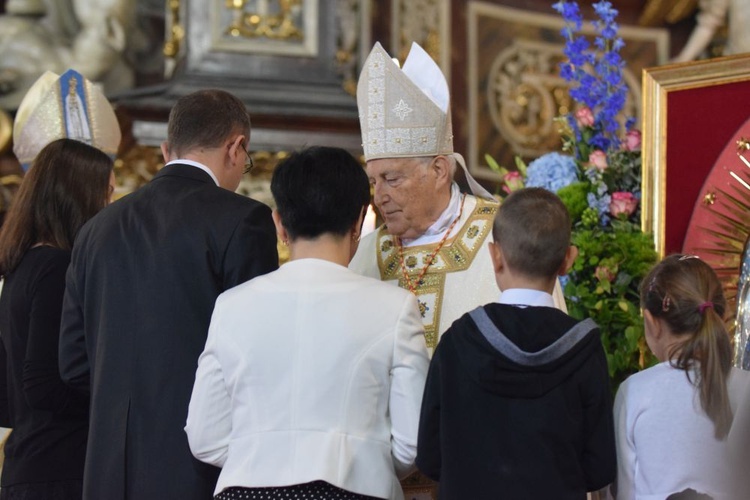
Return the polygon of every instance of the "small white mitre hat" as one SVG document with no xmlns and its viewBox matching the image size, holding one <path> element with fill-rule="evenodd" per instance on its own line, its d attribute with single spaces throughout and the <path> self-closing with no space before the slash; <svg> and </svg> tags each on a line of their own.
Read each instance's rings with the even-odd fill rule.
<svg viewBox="0 0 750 500">
<path fill-rule="evenodd" d="M 20 163 L 26 168 L 46 145 L 60 138 L 68 138 L 89 144 L 112 156 L 116 155 L 121 139 L 121 131 L 112 106 L 100 90 L 78 72 L 71 69 L 59 76 L 49 71 L 45 72 L 30 88 L 18 108 L 13 129 L 13 150 Z"/>
<path fill-rule="evenodd" d="M 357 100 L 365 160 L 388 158 L 421 157 L 444 155 L 454 157 L 464 171 L 473 193 L 479 196 L 492 199 L 491 195 L 473 179 L 467 170 L 463 157 L 453 151 L 453 138 L 448 84 L 441 70 L 429 54 L 418 43 L 413 43 L 402 70 L 377 41 L 364 64 L 357 86 Z"/>
</svg>

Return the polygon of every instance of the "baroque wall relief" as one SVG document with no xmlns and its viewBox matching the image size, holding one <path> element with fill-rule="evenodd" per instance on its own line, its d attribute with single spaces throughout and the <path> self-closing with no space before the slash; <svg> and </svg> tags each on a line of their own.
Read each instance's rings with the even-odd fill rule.
<svg viewBox="0 0 750 500">
<path fill-rule="evenodd" d="M 516 155 L 528 162 L 547 152 L 560 149 L 560 139 L 555 118 L 567 112 L 572 104 L 569 97 L 567 83 L 559 75 L 559 64 L 565 57 L 563 53 L 564 41 L 559 33 L 564 24 L 558 16 L 524 11 L 483 2 L 470 2 L 467 15 L 468 39 L 467 49 L 468 69 L 467 81 L 469 98 L 468 124 L 468 165 L 473 175 L 490 180 L 497 180 L 497 175 L 487 166 L 484 156 L 488 153 L 506 168 L 514 169 Z M 624 75 L 630 90 L 624 116 L 634 116 L 640 124 L 640 77 L 642 69 L 664 63 L 668 57 L 668 33 L 661 29 L 622 27 L 620 32 L 626 44 L 621 54 L 628 63 Z"/>
<path fill-rule="evenodd" d="M 511 46 L 497 54 L 490 67 L 486 87 L 486 105 L 496 132 L 507 143 L 514 153 L 526 158 L 534 158 L 552 150 L 559 149 L 560 139 L 555 118 L 567 113 L 573 103 L 569 96 L 568 85 L 559 75 L 557 70 L 559 63 L 565 60 L 561 45 L 520 39 L 514 41 Z M 630 90 L 624 111 L 624 116 L 639 116 L 638 102 L 640 102 L 640 83 L 631 70 L 625 70 L 624 77 Z"/>
</svg>

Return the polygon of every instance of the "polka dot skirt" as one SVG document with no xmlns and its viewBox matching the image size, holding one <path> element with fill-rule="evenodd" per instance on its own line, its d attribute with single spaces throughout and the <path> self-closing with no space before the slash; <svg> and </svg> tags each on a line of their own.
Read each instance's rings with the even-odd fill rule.
<svg viewBox="0 0 750 500">
<path fill-rule="evenodd" d="M 308 483 L 283 487 L 271 487 L 255 488 L 233 487 L 227 488 L 215 496 L 213 500 L 378 500 L 375 498 L 346 491 L 323 481 L 316 481 Z"/>
</svg>

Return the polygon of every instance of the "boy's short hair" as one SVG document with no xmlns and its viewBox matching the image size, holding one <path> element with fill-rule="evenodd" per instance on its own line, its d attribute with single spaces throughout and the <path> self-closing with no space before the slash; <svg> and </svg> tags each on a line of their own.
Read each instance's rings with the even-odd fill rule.
<svg viewBox="0 0 750 500">
<path fill-rule="evenodd" d="M 566 254 L 570 245 L 571 223 L 567 209 L 558 196 L 543 188 L 526 188 L 512 193 L 503 201 L 494 220 L 493 231 L 493 240 L 499 244 L 508 265 L 512 270 L 531 278 L 551 278 L 556 276 L 565 259 Z"/>
</svg>

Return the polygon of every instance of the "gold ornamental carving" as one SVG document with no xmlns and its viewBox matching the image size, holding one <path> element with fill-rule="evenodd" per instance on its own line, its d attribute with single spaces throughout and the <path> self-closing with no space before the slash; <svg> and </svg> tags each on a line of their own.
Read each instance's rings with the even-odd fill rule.
<svg viewBox="0 0 750 500">
<path fill-rule="evenodd" d="M 7 112 L 0 110 L 0 153 L 2 153 L 9 148 L 11 142 L 12 134 L 13 120 Z"/>
<path fill-rule="evenodd" d="M 163 53 L 165 57 L 165 75 L 168 79 L 173 73 L 182 50 L 182 45 L 185 35 L 185 30 L 182 24 L 181 15 L 181 0 L 168 0 L 167 5 L 166 28 L 166 37 L 163 49 Z"/>
<path fill-rule="evenodd" d="M 302 4 L 302 0 L 226 0 L 226 8 L 232 12 L 232 21 L 226 30 L 226 34 L 234 37 L 255 38 L 265 38 L 273 40 L 299 40 L 304 38 L 304 30 L 298 23 Z"/>
<path fill-rule="evenodd" d="M 493 123 L 500 136 L 511 145 L 517 154 L 533 158 L 555 149 L 560 141 L 554 118 L 569 112 L 573 104 L 569 96 L 569 84 L 555 71 L 566 58 L 560 45 L 531 40 L 515 40 L 512 44 L 498 54 L 491 65 L 486 89 L 489 112 Z M 633 73 L 626 67 L 623 71 L 625 81 L 629 88 L 628 98 L 623 111 L 623 116 L 638 116 L 638 102 L 632 96 L 639 96 L 638 80 Z"/>
<path fill-rule="evenodd" d="M 318 34 L 319 30 L 319 0 L 224 0 L 220 2 L 210 2 L 210 50 L 221 52 L 236 52 L 248 54 L 260 54 L 309 57 L 317 57 L 319 48 Z"/>
</svg>

